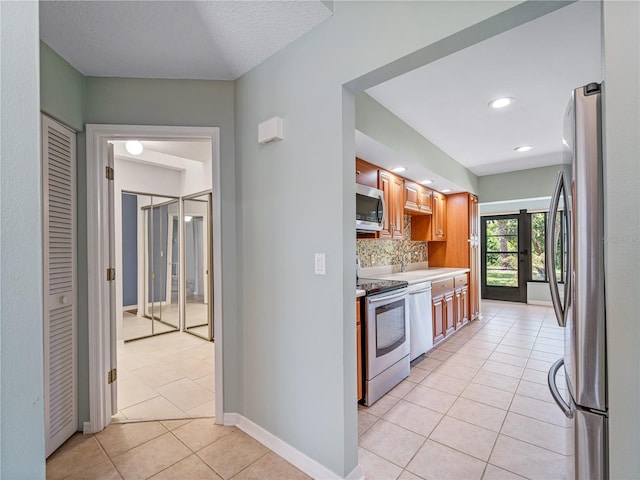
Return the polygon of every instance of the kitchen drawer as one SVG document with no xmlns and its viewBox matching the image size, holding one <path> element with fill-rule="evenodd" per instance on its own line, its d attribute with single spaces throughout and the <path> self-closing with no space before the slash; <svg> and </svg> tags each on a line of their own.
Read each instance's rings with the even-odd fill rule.
<svg viewBox="0 0 640 480">
<path fill-rule="evenodd" d="M 437 281 L 432 282 L 432 295 L 437 295 L 446 291 L 454 289 L 454 277 L 443 280 Z"/>
<path fill-rule="evenodd" d="M 455 277 L 454 282 L 456 288 L 465 285 L 467 285 L 468 281 L 467 273 L 462 275 L 459 275 Z"/>
</svg>

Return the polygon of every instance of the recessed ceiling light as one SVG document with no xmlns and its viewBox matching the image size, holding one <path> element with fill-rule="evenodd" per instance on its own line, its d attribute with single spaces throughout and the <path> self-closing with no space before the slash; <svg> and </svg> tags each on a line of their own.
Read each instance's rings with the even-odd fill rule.
<svg viewBox="0 0 640 480">
<path fill-rule="evenodd" d="M 399 173 L 403 172 L 407 170 L 406 167 L 399 166 L 392 169 L 393 172 L 395 173 Z"/>
<path fill-rule="evenodd" d="M 433 183 L 433 181 L 432 180 L 424 179 L 426 180 L 422 180 L 420 183 L 424 185 L 428 185 Z"/>
<path fill-rule="evenodd" d="M 526 152 L 532 149 L 534 147 L 530 145 L 523 145 L 516 148 L 515 147 L 515 151 L 520 152 Z"/>
<path fill-rule="evenodd" d="M 126 150 L 132 155 L 139 155 L 141 154 L 143 150 L 143 146 L 140 141 L 134 140 L 130 141 L 127 141 L 125 145 Z"/>
<path fill-rule="evenodd" d="M 489 106 L 495 109 L 498 109 L 503 108 L 513 103 L 514 99 L 513 97 L 502 97 L 492 100 L 489 104 Z"/>
<path fill-rule="evenodd" d="M 451 189 L 444 189 L 440 190 L 442 193 L 446 193 L 451 192 Z"/>
</svg>

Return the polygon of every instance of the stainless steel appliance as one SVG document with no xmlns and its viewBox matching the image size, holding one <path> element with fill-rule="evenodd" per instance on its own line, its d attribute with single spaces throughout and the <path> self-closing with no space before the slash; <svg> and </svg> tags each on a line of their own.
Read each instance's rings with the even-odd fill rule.
<svg viewBox="0 0 640 480">
<path fill-rule="evenodd" d="M 384 191 L 378 189 L 359 184 L 356 184 L 356 230 L 359 232 L 375 232 L 381 230 L 385 213 Z"/>
<path fill-rule="evenodd" d="M 357 287 L 366 291 L 364 324 L 365 332 L 365 383 L 364 404 L 370 406 L 401 381 L 409 375 L 409 355 L 410 351 L 409 340 L 409 328 L 407 297 L 408 283 L 401 281 L 392 281 L 359 279 Z"/>
<path fill-rule="evenodd" d="M 584 479 L 608 479 L 608 413 L 605 329 L 603 195 L 601 117 L 601 85 L 593 83 L 574 90 L 566 112 L 563 139 L 565 150 L 571 161 L 571 175 L 560 172 L 551 203 L 547 236 L 547 268 L 553 304 L 559 325 L 564 327 L 565 337 L 564 357 L 558 360 L 549 371 L 548 382 L 553 398 L 571 422 L 569 445 L 569 461 L 567 478 Z M 565 290 L 564 299 L 560 297 L 555 265 L 558 229 L 555 220 L 562 202 L 564 206 L 567 241 Z M 564 399 L 556 384 L 556 373 L 564 367 L 566 382 L 566 393 Z"/>
<path fill-rule="evenodd" d="M 431 286 L 431 282 L 425 282 L 409 286 L 408 294 L 410 325 L 410 361 L 412 361 L 429 350 L 433 347 L 432 303 Z"/>
</svg>

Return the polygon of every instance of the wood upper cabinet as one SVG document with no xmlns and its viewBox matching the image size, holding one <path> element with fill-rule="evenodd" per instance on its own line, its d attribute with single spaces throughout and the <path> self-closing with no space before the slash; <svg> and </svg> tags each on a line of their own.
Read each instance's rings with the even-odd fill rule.
<svg viewBox="0 0 640 480">
<path fill-rule="evenodd" d="M 384 219 L 382 229 L 379 233 L 379 238 L 393 239 L 402 238 L 403 234 L 404 210 L 404 183 L 403 179 L 383 170 L 379 170 L 379 184 L 378 188 L 384 192 L 384 197 L 386 209 L 386 215 Z"/>
<path fill-rule="evenodd" d="M 438 192 L 434 191 L 433 194 L 432 233 L 432 240 L 437 241 L 443 241 L 447 239 L 446 212 L 446 196 Z"/>
<path fill-rule="evenodd" d="M 375 188 L 378 188 L 378 167 L 367 162 L 361 159 L 356 157 L 355 163 L 356 173 L 356 183 L 368 186 Z"/>
<path fill-rule="evenodd" d="M 446 205 L 447 201 L 447 197 L 439 192 L 424 188 L 425 202 L 431 202 L 431 215 L 412 216 L 411 239 L 415 241 L 443 241 L 447 240 L 447 210 Z M 424 213 L 430 213 L 425 210 Z"/>
<path fill-rule="evenodd" d="M 404 184 L 404 209 L 407 214 L 414 215 L 432 214 L 432 190 L 426 188 L 413 182 L 405 181 Z"/>
</svg>

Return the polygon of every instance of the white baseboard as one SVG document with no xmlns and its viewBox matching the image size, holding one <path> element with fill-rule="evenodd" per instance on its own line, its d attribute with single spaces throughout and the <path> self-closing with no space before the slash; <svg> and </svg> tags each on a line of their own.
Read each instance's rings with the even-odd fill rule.
<svg viewBox="0 0 640 480">
<path fill-rule="evenodd" d="M 550 306 L 554 306 L 553 305 L 551 301 L 535 300 L 529 300 L 528 299 L 527 304 L 532 305 Z"/>
<path fill-rule="evenodd" d="M 236 413 L 224 413 L 224 425 L 229 426 L 235 426 L 267 447 L 300 470 L 315 479 L 322 480 L 342 480 L 342 477 L 317 462 L 279 438 L 240 414 Z M 345 480 L 366 480 L 358 464 L 345 478 Z"/>
</svg>

